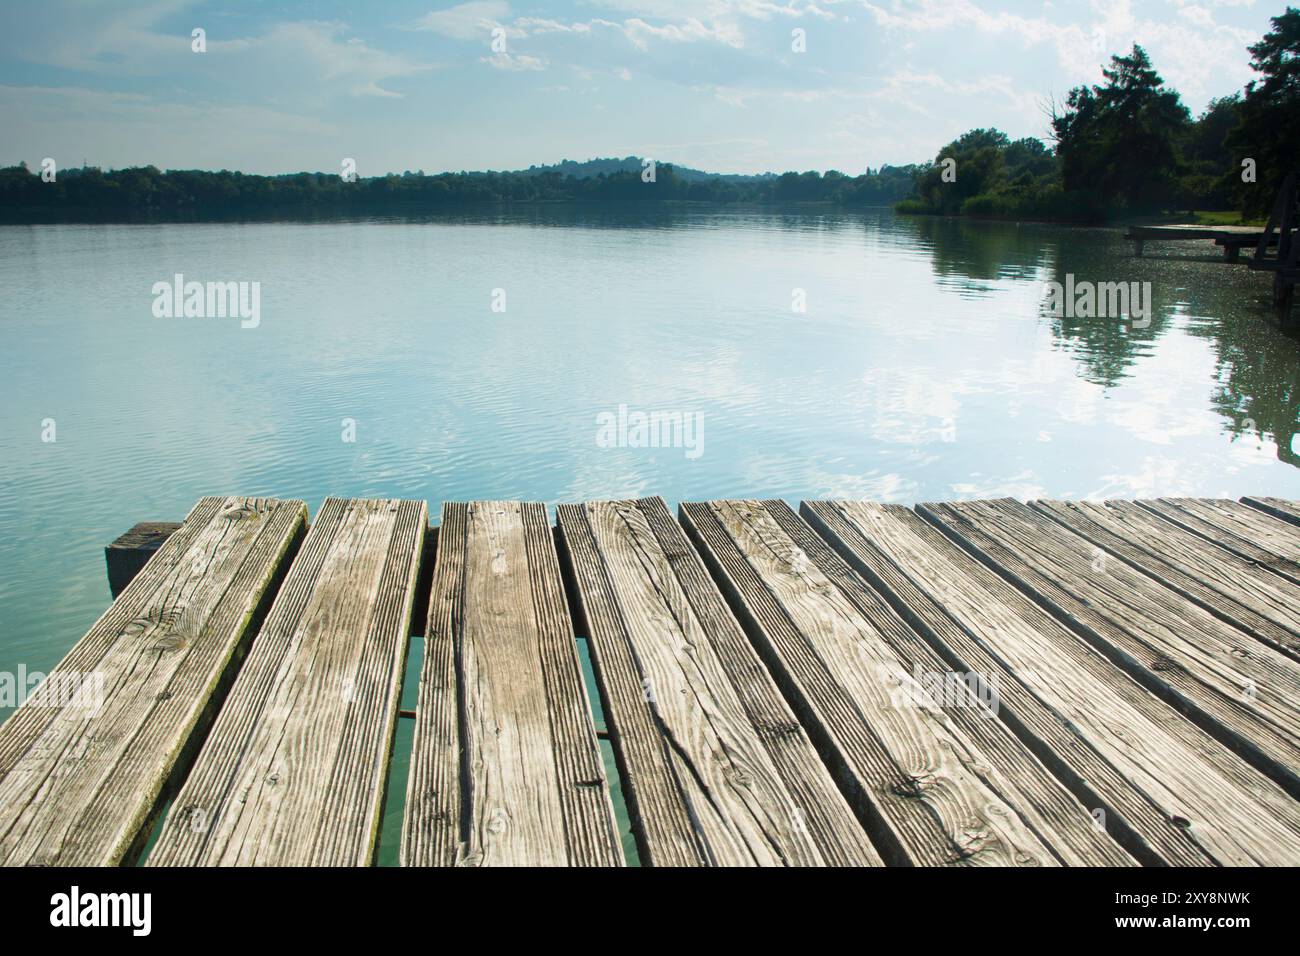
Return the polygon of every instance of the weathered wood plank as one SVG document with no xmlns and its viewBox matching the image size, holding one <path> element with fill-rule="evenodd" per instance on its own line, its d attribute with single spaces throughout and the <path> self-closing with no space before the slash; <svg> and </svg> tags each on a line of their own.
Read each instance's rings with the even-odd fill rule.
<svg viewBox="0 0 1300 956">
<path fill-rule="evenodd" d="M 1219 242 L 1240 242 L 1253 245 L 1264 235 L 1265 229 L 1252 226 L 1245 226 L 1190 224 L 1165 224 L 1161 225 L 1131 225 L 1126 235 L 1127 239 L 1212 240 Z"/>
<path fill-rule="evenodd" d="M 1105 810 L 1104 826 L 1144 863 L 1170 865 L 1296 865 L 1300 860 L 1300 806 L 1275 784 L 1136 683 L 1005 580 L 965 552 L 908 508 L 861 502 L 804 503 L 804 515 L 896 609 L 918 627 L 953 668 L 988 675 L 997 690 L 999 714 L 1088 806 Z"/>
<path fill-rule="evenodd" d="M 642 862 L 654 865 L 878 865 L 882 862 L 836 785 L 661 498 L 558 506 L 558 523 L 606 707 L 606 718 L 621 766 Z"/>
<path fill-rule="evenodd" d="M 1294 561 L 1300 561 L 1300 529 L 1282 516 L 1291 504 L 1280 499 L 1268 499 L 1276 510 L 1268 512 L 1244 503 L 1225 499 L 1167 498 L 1161 500 L 1197 517 L 1212 527 L 1222 529 L 1249 540 L 1270 551 Z"/>
<path fill-rule="evenodd" d="M 0 729 L 0 863 L 7 865 L 114 865 L 133 862 L 176 775 L 210 723 L 212 712 L 247 645 L 252 623 L 301 537 L 307 514 L 303 502 L 233 497 L 200 499 L 179 530 L 168 538 L 110 608 L 49 675 L 44 695 L 28 701 Z M 78 687 L 81 698 L 49 694 Z"/>
<path fill-rule="evenodd" d="M 1022 742 L 971 697 L 934 701 L 923 685 L 932 677 L 945 682 L 952 668 L 783 502 L 720 501 L 682 505 L 682 519 L 764 658 L 846 792 L 873 823 L 872 834 L 888 862 L 934 865 L 1131 865 L 1134 861 L 1093 820 L 1089 809 L 1056 780 Z"/>
<path fill-rule="evenodd" d="M 1250 507 L 1257 509 L 1291 524 L 1300 525 L 1300 503 L 1274 497 L 1261 497 L 1247 496 L 1241 498 L 1241 502 Z"/>
<path fill-rule="evenodd" d="M 1300 587 L 1260 569 L 1256 565 L 1158 517 L 1131 502 L 1117 501 L 1104 504 L 1092 502 L 1038 501 L 1031 506 L 1217 616 L 1294 659 L 1300 659 Z"/>
<path fill-rule="evenodd" d="M 1104 551 L 1044 515 L 1010 499 L 992 501 L 918 505 L 917 511 L 1089 640 L 1092 645 L 1154 693 L 1160 695 L 1295 796 L 1300 792 L 1300 664 L 1259 642 L 1119 560 L 1106 560 Z"/>
<path fill-rule="evenodd" d="M 148 865 L 369 865 L 373 861 L 427 515 L 423 501 L 326 499 L 285 581 L 147 861 Z"/>
<path fill-rule="evenodd" d="M 583 687 L 577 649 L 544 504 L 512 502 L 445 503 L 422 680 L 407 815 L 404 861 L 408 864 L 513 865 L 622 865 L 622 855 L 593 721 Z M 461 785 L 454 801 L 443 796 L 452 771 L 451 725 L 435 698 L 447 696 L 448 664 L 454 658 L 461 702 Z M 454 842 L 446 828 L 455 803 L 463 828 Z"/>
<path fill-rule="evenodd" d="M 1300 530 L 1245 504 L 1223 500 L 1211 502 L 1196 499 L 1163 498 L 1135 501 L 1135 505 L 1254 563 L 1259 567 L 1285 578 L 1293 583 L 1300 584 Z"/>
</svg>

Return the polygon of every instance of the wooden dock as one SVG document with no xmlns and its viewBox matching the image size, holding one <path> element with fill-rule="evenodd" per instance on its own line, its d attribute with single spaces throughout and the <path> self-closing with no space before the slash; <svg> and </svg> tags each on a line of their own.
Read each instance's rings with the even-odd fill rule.
<svg viewBox="0 0 1300 956">
<path fill-rule="evenodd" d="M 54 692 L 34 694 L 0 728 L 0 862 L 10 865 L 366 865 L 375 862 L 395 734 L 410 636 L 425 640 L 399 854 L 404 866 L 624 865 L 620 822 L 630 825 L 639 864 L 655 866 L 1300 866 L 1300 503 L 1269 498 L 1080 502 L 995 500 L 898 506 L 856 501 L 713 501 L 683 504 L 675 517 L 661 498 L 558 505 L 554 528 L 543 504 L 500 501 L 444 504 L 435 528 L 423 501 L 328 499 L 310 526 L 302 501 L 204 497 L 175 532 L 140 539 L 152 556 L 46 681 Z M 589 649 L 594 682 L 584 675 L 580 644 Z"/>
<path fill-rule="evenodd" d="M 1300 281 L 1300 175 L 1293 173 L 1286 177 L 1278 192 L 1268 222 L 1260 237 L 1256 253 L 1249 263 L 1250 269 L 1273 272 L 1274 277 L 1274 306 L 1285 324 L 1290 324 L 1295 285 Z"/>
<path fill-rule="evenodd" d="M 1139 225 L 1130 226 L 1125 238 L 1134 242 L 1135 256 L 1143 257 L 1146 241 L 1180 242 L 1209 240 L 1224 250 L 1224 261 L 1232 263 L 1242 262 L 1253 270 L 1273 273 L 1273 306 L 1281 325 L 1288 330 L 1296 329 L 1296 321 L 1292 313 L 1295 286 L 1300 280 L 1300 174 L 1292 173 L 1285 177 L 1279 187 L 1269 218 L 1264 227 L 1240 226 L 1212 226 L 1193 224 Z M 1242 260 L 1240 253 L 1246 246 L 1255 250 L 1250 258 Z"/>
<path fill-rule="evenodd" d="M 1243 248 L 1258 248 L 1263 240 L 1266 246 L 1277 242 L 1277 235 L 1267 236 L 1264 228 L 1249 226 L 1213 226 L 1194 224 L 1167 224 L 1163 225 L 1130 225 L 1125 238 L 1135 243 L 1134 250 L 1136 256 L 1143 257 L 1147 241 L 1181 242 L 1190 241 L 1210 241 L 1223 250 L 1225 260 L 1229 262 L 1240 261 L 1240 253 Z"/>
</svg>

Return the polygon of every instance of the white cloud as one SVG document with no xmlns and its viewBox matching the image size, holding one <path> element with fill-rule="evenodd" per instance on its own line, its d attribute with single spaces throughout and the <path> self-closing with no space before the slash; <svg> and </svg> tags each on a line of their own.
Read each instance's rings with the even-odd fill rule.
<svg viewBox="0 0 1300 956">
<path fill-rule="evenodd" d="M 520 17 L 513 21 L 512 26 L 525 35 L 535 36 L 553 33 L 586 34 L 592 32 L 593 27 L 605 27 L 619 29 L 619 24 L 607 20 L 597 19 L 586 22 L 577 22 L 566 24 L 556 20 L 531 17 Z"/>
<path fill-rule="evenodd" d="M 349 94 L 394 97 L 401 95 L 380 85 L 391 78 L 411 75 L 432 68 L 401 55 L 390 53 L 371 47 L 358 38 L 346 36 L 348 28 L 342 23 L 301 22 L 279 24 L 261 37 L 241 42 L 229 52 L 275 65 L 281 70 L 288 65 L 305 67 L 308 75 Z M 210 56 L 222 52 L 222 47 L 210 48 Z"/>
<path fill-rule="evenodd" d="M 897 99 L 925 88 L 947 97 L 987 97 L 992 94 L 1002 97 L 1015 109 L 1026 114 L 1031 113 L 1037 108 L 1040 96 L 1039 92 L 1025 90 L 1009 76 L 997 74 L 985 74 L 976 79 L 964 81 L 954 80 L 932 71 L 921 73 L 910 70 L 902 70 L 885 77 L 885 88 L 871 93 L 872 98 Z"/>
<path fill-rule="evenodd" d="M 125 9 L 116 17 L 82 23 L 74 34 L 54 32 L 23 50 L 28 60 L 104 77 L 177 76 L 183 81 L 209 77 L 227 91 L 283 101 L 299 90 L 315 101 L 334 93 L 391 97 L 400 95 L 382 85 L 387 80 L 431 69 L 431 65 L 373 47 L 354 35 L 343 22 L 304 21 L 276 23 L 257 36 L 227 37 L 215 28 L 207 31 L 207 53 L 192 52 L 190 32 L 161 33 L 157 23 L 184 4 L 155 4 L 139 9 Z M 103 8 L 90 7 L 87 15 L 104 13 Z"/>
<path fill-rule="evenodd" d="M 434 11 L 426 14 L 411 25 L 411 29 L 432 32 L 455 39 L 466 40 L 486 37 L 494 27 L 500 26 L 510 13 L 509 4 L 503 0 L 467 0 L 469 1 L 444 10 Z"/>
<path fill-rule="evenodd" d="M 640 17 L 652 19 L 683 19 L 693 17 L 710 20 L 726 17 L 744 17 L 753 19 L 766 20 L 778 15 L 796 18 L 805 15 L 829 19 L 835 16 L 809 0 L 789 0 L 785 3 L 778 3 L 771 0 L 592 0 L 596 5 L 611 9 L 618 9 Z"/>
<path fill-rule="evenodd" d="M 680 24 L 668 23 L 661 26 L 653 25 L 640 18 L 633 18 L 624 22 L 623 31 L 630 41 L 640 49 L 647 49 L 649 40 L 654 39 L 675 43 L 692 42 L 702 40 L 719 42 L 732 47 L 743 48 L 744 40 L 735 24 L 720 23 L 713 25 L 707 25 L 692 16 Z"/>
<path fill-rule="evenodd" d="M 868 11 L 879 27 L 913 33 L 960 30 L 1016 38 L 1026 47 L 1050 43 L 1071 81 L 1099 79 L 1101 66 L 1111 54 L 1126 52 L 1135 41 L 1145 47 L 1165 79 L 1193 99 L 1204 95 L 1208 79 L 1216 91 L 1228 83 L 1241 86 L 1248 77 L 1244 47 L 1256 38 L 1252 32 L 1217 22 L 1211 8 L 1249 5 L 1250 0 L 1200 0 L 1170 0 L 1181 12 L 1174 20 L 1147 19 L 1134 14 L 1129 0 L 1093 0 L 1085 10 L 1081 3 L 1067 8 L 1076 12 L 1074 21 L 1063 15 L 1027 17 L 1003 11 L 991 12 L 974 0 L 917 0 L 905 3 L 894 0 L 887 7 L 882 0 L 853 0 Z"/>
<path fill-rule="evenodd" d="M 182 10 L 190 4 L 183 2 L 156 2 L 133 8 L 120 8 L 115 4 L 77 6 L 74 20 L 68 21 L 71 10 L 54 5 L 40 5 L 36 15 L 46 18 L 38 37 L 19 48 L 10 49 L 9 43 L 4 43 L 5 53 L 23 59 L 79 72 L 134 75 L 152 75 L 163 72 L 183 57 L 192 55 L 188 30 L 184 35 L 158 33 L 154 28 L 159 21 Z"/>
</svg>

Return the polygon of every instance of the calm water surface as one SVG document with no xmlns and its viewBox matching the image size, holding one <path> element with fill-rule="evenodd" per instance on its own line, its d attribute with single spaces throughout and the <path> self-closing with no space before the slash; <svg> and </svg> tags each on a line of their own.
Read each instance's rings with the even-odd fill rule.
<svg viewBox="0 0 1300 956">
<path fill-rule="evenodd" d="M 1273 330 L 1266 278 L 1220 263 L 1210 247 L 1151 248 L 1151 258 L 1134 260 L 1121 231 L 899 218 L 888 212 L 654 211 L 565 207 L 428 220 L 184 225 L 66 225 L 0 228 L 0 288 L 4 302 L 0 389 L 0 671 L 50 668 L 108 605 L 102 546 L 139 519 L 179 520 L 201 494 L 230 493 L 305 498 L 314 513 L 326 495 L 423 497 L 435 515 L 443 499 L 510 498 L 561 501 L 654 494 L 676 501 L 717 497 L 860 497 L 902 502 L 1002 495 L 1051 497 L 1263 494 L 1299 498 L 1300 344 Z M 261 326 L 244 330 L 237 319 L 154 319 L 151 286 L 178 273 L 189 279 L 261 282 Z M 1155 306 L 1149 328 L 1131 329 L 1117 319 L 1058 319 L 1047 312 L 1044 283 L 1070 273 L 1079 281 L 1151 281 Z M 619 408 L 701 414 L 704 451 L 598 447 L 597 416 Z M 55 419 L 57 441 L 42 442 L 42 420 Z M 344 418 L 355 421 L 356 442 L 342 441 Z M 492 311 L 493 289 L 505 290 L 505 312 Z M 806 295 L 806 312 L 792 310 L 794 289 Z"/>
</svg>

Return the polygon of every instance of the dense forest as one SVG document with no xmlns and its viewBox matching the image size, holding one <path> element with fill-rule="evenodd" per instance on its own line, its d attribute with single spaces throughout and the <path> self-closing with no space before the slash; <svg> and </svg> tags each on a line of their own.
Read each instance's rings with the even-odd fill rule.
<svg viewBox="0 0 1300 956">
<path fill-rule="evenodd" d="M 1090 222 L 1184 210 L 1235 211 L 1250 219 L 1266 215 L 1280 180 L 1300 162 L 1300 10 L 1291 7 L 1271 21 L 1272 30 L 1249 49 L 1252 68 L 1261 76 L 1238 93 L 1214 100 L 1194 119 L 1176 91 L 1166 85 L 1141 46 L 1112 58 L 1100 85 L 1075 87 L 1060 107 L 1050 108 L 1051 147 L 1034 138 L 1013 140 L 997 129 L 974 129 L 941 149 L 932 164 L 883 167 L 854 176 L 835 171 L 754 175 L 718 175 L 664 164 L 654 167 L 652 180 L 638 157 L 563 163 L 510 172 L 413 172 L 347 180 L 337 173 L 308 172 L 267 176 L 228 171 L 160 170 L 151 166 L 106 171 L 93 167 L 63 169 L 50 181 L 24 164 L 0 169 L 0 220 L 33 221 L 49 218 L 199 218 L 272 214 L 407 211 L 474 203 L 655 201 L 718 203 L 820 202 L 847 205 L 896 205 L 900 212 Z"/>
</svg>

